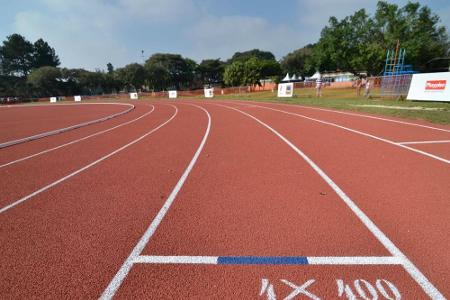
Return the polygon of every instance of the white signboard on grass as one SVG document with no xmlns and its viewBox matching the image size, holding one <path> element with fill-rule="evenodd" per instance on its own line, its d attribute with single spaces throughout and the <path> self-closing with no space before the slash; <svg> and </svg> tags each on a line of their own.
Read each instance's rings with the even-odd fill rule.
<svg viewBox="0 0 450 300">
<path fill-rule="evenodd" d="M 278 92 L 277 96 L 280 97 L 293 97 L 294 85 L 293 83 L 282 83 L 278 84 Z"/>
<path fill-rule="evenodd" d="M 434 101 L 441 101 L 450 102 L 450 72 L 441 72 L 435 73 L 414 74 L 411 82 L 407 98 L 409 100 Z"/>
<path fill-rule="evenodd" d="M 57 97 L 50 97 L 50 103 L 56 103 L 57 101 Z"/>
<path fill-rule="evenodd" d="M 76 102 L 80 102 L 81 100 L 81 96 L 77 95 L 78 96 L 74 96 L 74 101 Z"/>
<path fill-rule="evenodd" d="M 204 94 L 205 98 L 213 98 L 214 96 L 214 88 L 205 88 L 204 90 Z"/>
<path fill-rule="evenodd" d="M 130 94 L 130 99 L 137 100 L 138 98 L 138 93 L 130 93 L 129 96 Z"/>
<path fill-rule="evenodd" d="M 177 92 L 176 90 L 173 90 L 169 91 L 169 98 L 172 99 L 176 99 L 177 97 Z"/>
</svg>

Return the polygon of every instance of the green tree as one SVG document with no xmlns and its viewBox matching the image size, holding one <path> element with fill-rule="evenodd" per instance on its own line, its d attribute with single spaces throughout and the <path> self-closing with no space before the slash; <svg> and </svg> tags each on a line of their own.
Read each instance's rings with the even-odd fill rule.
<svg viewBox="0 0 450 300">
<path fill-rule="evenodd" d="M 261 68 L 261 78 L 259 79 L 266 79 L 270 77 L 279 76 L 281 76 L 282 72 L 281 66 L 279 62 L 271 60 L 260 60 Z"/>
<path fill-rule="evenodd" d="M 440 19 L 426 6 L 422 6 L 418 3 L 410 2 L 401 8 L 394 4 L 390 4 L 381 0 L 377 5 L 377 9 L 374 17 L 369 17 L 363 8 L 352 15 L 340 20 L 331 16 L 328 25 L 322 30 L 320 40 L 314 48 L 311 58 L 306 64 L 313 65 L 320 70 L 344 70 L 354 72 L 366 70 L 371 74 L 379 74 L 383 69 L 386 50 L 395 48 L 398 40 L 406 51 L 406 63 L 412 64 L 416 69 L 423 69 L 427 62 L 436 57 L 448 55 L 449 43 L 448 37 L 445 27 L 439 25 Z"/>
<path fill-rule="evenodd" d="M 114 70 L 114 68 L 112 64 L 113 63 L 108 63 L 107 66 L 107 73 L 109 74 L 113 74 Z"/>
<path fill-rule="evenodd" d="M 260 60 L 271 60 L 276 61 L 275 57 L 272 53 L 268 51 L 264 51 L 257 49 L 252 49 L 254 50 L 250 50 L 242 52 L 236 52 L 228 62 L 229 64 L 238 61 L 244 62 L 250 59 L 251 58 L 256 58 Z"/>
<path fill-rule="evenodd" d="M 167 69 L 163 66 L 156 64 L 146 64 L 145 66 L 147 71 L 148 77 L 147 83 L 150 88 L 154 91 L 160 91 L 165 89 L 169 86 L 171 81 L 170 74 Z"/>
<path fill-rule="evenodd" d="M 147 73 L 145 68 L 141 65 L 137 63 L 133 63 L 125 66 L 125 67 L 116 70 L 119 80 L 123 82 L 127 89 L 131 89 L 132 90 L 137 91 L 142 88 L 146 81 L 147 77 Z"/>
<path fill-rule="evenodd" d="M 33 48 L 33 62 L 32 67 L 35 68 L 39 68 L 45 66 L 49 66 L 56 67 L 60 65 L 60 61 L 54 49 L 55 48 L 50 47 L 49 44 L 42 39 L 39 39 L 34 43 Z"/>
<path fill-rule="evenodd" d="M 304 77 L 311 75 L 316 70 L 311 70 L 311 66 L 308 61 L 311 59 L 314 45 L 309 44 L 304 47 L 296 50 L 288 54 L 282 58 L 280 63 L 283 73 L 297 74 Z"/>
<path fill-rule="evenodd" d="M 374 19 L 375 24 L 379 32 L 378 41 L 380 45 L 385 45 L 389 48 L 393 49 L 399 40 L 402 48 L 406 49 L 406 60 L 416 68 L 420 70 L 424 69 L 427 62 L 434 58 L 449 55 L 449 41 L 447 32 L 445 27 L 441 25 L 439 16 L 435 14 L 426 6 L 422 6 L 417 2 L 409 2 L 401 8 L 394 4 L 390 4 L 384 1 L 380 1 L 377 5 L 377 9 Z"/>
<path fill-rule="evenodd" d="M 60 69 L 55 67 L 49 66 L 45 66 L 33 70 L 29 75 L 27 79 L 28 83 L 31 84 L 36 91 L 38 96 L 50 96 L 59 95 L 61 90 L 61 85 L 62 81 L 61 80 L 62 74 Z"/>
<path fill-rule="evenodd" d="M 263 66 L 262 61 L 256 58 L 257 57 L 253 57 L 251 58 L 245 62 L 244 67 L 244 76 L 242 82 L 245 85 L 261 85 L 260 80 L 263 76 Z"/>
<path fill-rule="evenodd" d="M 196 64 L 192 59 L 184 58 L 180 54 L 161 53 L 156 53 L 149 58 L 145 63 L 145 67 L 151 75 L 150 77 L 154 76 L 165 75 L 159 78 L 150 79 L 158 82 L 158 86 L 163 89 L 170 88 L 174 88 L 178 89 L 183 88 L 190 88 L 193 82 Z"/>
<path fill-rule="evenodd" d="M 0 47 L 0 57 L 1 69 L 4 75 L 20 76 L 24 77 L 29 73 L 32 68 L 33 64 L 33 44 L 28 41 L 22 36 L 18 34 L 9 35 Z"/>
<path fill-rule="evenodd" d="M 241 84 L 245 84 L 244 78 L 245 74 L 245 67 L 244 63 L 240 62 L 240 60 L 226 66 L 224 72 L 224 76 L 223 76 L 225 84 L 229 86 L 240 86 Z"/>
<path fill-rule="evenodd" d="M 203 84 L 208 84 L 219 83 L 223 81 L 223 76 L 225 65 L 226 64 L 219 59 L 204 59 L 206 60 L 202 60 L 197 69 L 199 77 Z"/>
</svg>

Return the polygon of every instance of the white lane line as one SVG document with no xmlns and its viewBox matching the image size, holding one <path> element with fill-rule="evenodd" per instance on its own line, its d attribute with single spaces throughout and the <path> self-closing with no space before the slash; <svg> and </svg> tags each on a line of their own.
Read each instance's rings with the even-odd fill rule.
<svg viewBox="0 0 450 300">
<path fill-rule="evenodd" d="M 211 126 L 211 117 L 208 111 L 202 107 L 196 105 L 190 104 L 204 111 L 208 118 L 208 124 L 202 140 L 192 159 L 167 199 L 163 206 L 158 213 L 134 248 L 128 257 L 113 278 L 100 297 L 100 299 L 112 299 L 131 269 L 136 260 L 140 255 L 150 239 L 167 213 L 193 168 L 208 138 Z"/>
<path fill-rule="evenodd" d="M 432 140 L 430 141 L 420 141 L 402 142 L 397 142 L 397 144 L 402 145 L 425 144 L 435 144 L 446 143 L 450 143 L 450 140 Z"/>
<path fill-rule="evenodd" d="M 316 110 L 330 112 L 340 114 L 353 116 L 374 119 L 389 122 L 412 126 L 420 127 L 428 129 L 446 132 L 450 132 L 450 129 L 446 129 L 427 125 L 425 125 L 414 123 L 403 121 L 390 119 L 379 117 L 361 114 L 349 112 L 334 110 L 322 108 L 308 106 L 298 105 L 290 105 L 279 103 L 269 103 L 272 104 L 287 107 L 295 107 L 308 109 L 312 110 Z M 240 101 L 240 102 L 244 103 L 248 103 L 250 102 Z"/>
<path fill-rule="evenodd" d="M 153 264 L 217 264 L 218 256 L 142 256 L 140 255 L 134 259 L 134 263 Z"/>
<path fill-rule="evenodd" d="M 0 149 L 31 141 L 58 134 L 90 125 L 106 121 L 113 118 L 123 115 L 129 112 L 135 108 L 135 106 L 131 104 L 125 103 L 85 103 L 81 104 L 75 104 L 78 105 L 92 105 L 96 104 L 105 105 L 117 105 L 130 106 L 127 110 L 101 118 L 81 123 L 69 126 L 70 127 L 61 128 L 41 133 L 23 138 L 18 139 L 0 143 Z M 75 105 L 74 103 L 70 105 Z"/>
<path fill-rule="evenodd" d="M 217 104 L 216 105 L 228 108 L 236 111 L 254 120 L 272 132 L 284 142 L 308 163 L 320 176 L 336 193 L 368 229 L 393 256 L 403 261 L 403 266 L 410 275 L 432 299 L 445 299 L 444 297 L 425 276 L 394 244 L 375 224 L 331 178 L 315 163 L 304 153 L 284 136 L 274 129 L 262 121 L 252 115 L 233 107 Z"/>
<path fill-rule="evenodd" d="M 316 257 L 308 256 L 307 258 L 308 263 L 304 265 L 403 265 L 403 260 L 397 257 L 388 256 L 374 257 L 369 256 L 367 257 L 354 256 L 348 257 Z M 134 259 L 134 263 L 147 264 L 218 264 L 219 256 L 163 256 L 141 255 Z"/>
<path fill-rule="evenodd" d="M 74 140 L 70 142 L 36 153 L 16 160 L 0 165 L 0 169 L 4 167 L 12 165 L 32 158 L 45 154 L 64 147 L 71 145 L 90 138 L 99 135 L 106 133 L 113 130 L 130 124 L 137 121 L 153 112 L 155 108 L 153 105 L 149 105 L 153 108 L 150 111 L 139 117 L 129 121 L 120 124 L 111 128 L 97 132 L 79 139 Z"/>
<path fill-rule="evenodd" d="M 252 104 L 253 107 L 265 109 L 274 111 L 303 118 L 320 123 L 328 125 L 335 127 L 354 133 L 368 137 L 374 139 L 393 145 L 412 151 L 417 153 L 437 160 L 445 163 L 450 165 L 450 160 L 435 155 L 424 151 L 409 147 L 405 145 L 401 144 L 373 135 L 360 131 L 339 125 L 335 123 L 330 122 L 317 119 L 296 113 L 286 111 L 264 106 L 254 105 Z M 239 105 L 247 105 L 249 104 L 236 103 Z"/>
<path fill-rule="evenodd" d="M 307 259 L 309 264 L 318 265 L 402 265 L 404 261 L 400 258 L 391 256 L 383 257 L 340 257 L 309 257 L 308 255 Z"/>
<path fill-rule="evenodd" d="M 45 191 L 74 176 L 88 169 L 118 153 L 136 143 L 158 130 L 167 124 L 174 119 L 178 112 L 178 110 L 175 106 L 171 105 L 175 110 L 174 114 L 166 121 L 138 138 L 108 154 L 87 165 L 52 183 L 24 197 L 20 199 L 15 201 L 8 205 L 0 209 L 0 214 L 1 214 L 14 207 Z"/>
</svg>

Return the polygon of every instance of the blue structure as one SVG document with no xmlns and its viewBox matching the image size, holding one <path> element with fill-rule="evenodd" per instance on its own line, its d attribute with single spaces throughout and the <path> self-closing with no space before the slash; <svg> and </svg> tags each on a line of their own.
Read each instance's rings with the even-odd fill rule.
<svg viewBox="0 0 450 300">
<path fill-rule="evenodd" d="M 381 82 L 381 96 L 400 96 L 406 94 L 408 90 L 412 75 L 417 72 L 413 70 L 412 65 L 404 65 L 406 53 L 405 49 L 401 48 L 399 50 L 399 44 L 398 42 L 395 51 L 389 49 L 387 52 L 384 70 L 383 75 Z"/>
</svg>

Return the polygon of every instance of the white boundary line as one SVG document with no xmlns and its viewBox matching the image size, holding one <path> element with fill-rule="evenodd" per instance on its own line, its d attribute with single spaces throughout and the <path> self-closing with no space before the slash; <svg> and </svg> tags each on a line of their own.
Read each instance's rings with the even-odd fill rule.
<svg viewBox="0 0 450 300">
<path fill-rule="evenodd" d="M 111 115 L 97 119 L 77 124 L 69 126 L 70 127 L 61 128 L 41 133 L 23 138 L 18 139 L 0 143 L 0 149 L 31 141 L 58 134 L 90 125 L 102 122 L 125 114 L 129 112 L 135 108 L 135 106 L 131 104 L 125 103 L 82 103 L 78 104 L 70 104 L 73 105 L 98 105 L 96 104 L 103 105 L 117 105 L 130 106 L 127 110 Z"/>
<path fill-rule="evenodd" d="M 137 121 L 142 118 L 150 114 L 154 111 L 155 107 L 152 105 L 149 106 L 153 108 L 150 111 L 144 114 L 139 117 L 129 121 L 120 124 L 111 128 L 97 132 L 79 139 L 74 140 L 64 144 L 62 144 L 53 148 L 47 149 L 45 150 L 28 156 L 0 165 L 0 169 L 32 158 L 45 154 L 64 147 L 68 146 L 95 136 L 100 135 L 121 127 L 132 123 Z"/>
<path fill-rule="evenodd" d="M 396 257 L 387 256 L 377 257 L 370 257 L 372 256 L 364 257 L 357 256 L 347 257 L 311 257 L 305 257 L 308 262 L 305 266 L 310 265 L 403 265 L 403 260 Z M 134 259 L 133 263 L 148 264 L 218 264 L 219 256 L 163 256 L 141 255 Z"/>
<path fill-rule="evenodd" d="M 418 144 L 435 144 L 446 143 L 450 143 L 450 140 L 435 140 L 433 141 L 421 141 L 403 142 L 398 142 L 397 144 L 401 145 Z"/>
<path fill-rule="evenodd" d="M 412 151 L 417 153 L 437 160 L 445 163 L 450 165 L 450 160 L 434 155 L 424 151 L 420 150 L 401 144 L 373 135 L 360 131 L 339 125 L 335 123 L 330 122 L 317 119 L 296 113 L 290 112 L 269 107 L 252 104 L 236 103 L 239 105 L 249 106 L 259 108 L 276 111 L 282 113 L 299 117 L 303 118 L 320 123 L 332 126 L 354 133 L 368 137 L 374 139 L 393 145 Z"/>
<path fill-rule="evenodd" d="M 133 263 L 150 264 L 217 264 L 218 256 L 154 256 L 140 255 L 134 259 Z"/>
<path fill-rule="evenodd" d="M 318 174 L 336 193 L 368 229 L 393 256 L 398 259 L 403 261 L 403 266 L 413 279 L 420 285 L 427 295 L 433 299 L 445 299 L 444 297 L 424 275 L 394 244 L 353 201 L 327 174 L 304 153 L 291 142 L 277 131 L 262 121 L 252 115 L 233 107 L 217 104 L 216 105 L 228 108 L 236 111 L 254 120 L 261 125 L 271 131 L 307 162 Z"/>
<path fill-rule="evenodd" d="M 132 145 L 138 142 L 161 128 L 167 124 L 174 119 L 178 112 L 177 106 L 169 105 L 175 108 L 175 112 L 169 119 L 145 134 L 123 146 L 108 154 L 87 165 L 52 183 L 20 199 L 15 201 L 8 205 L 7 205 L 0 209 L 0 214 L 1 214 L 14 207 L 45 191 L 74 176 L 84 171 L 101 162 L 118 153 Z"/>
<path fill-rule="evenodd" d="M 316 110 L 341 114 L 359 117 L 374 119 L 383 121 L 396 123 L 410 126 L 414 126 L 434 130 L 446 132 L 450 132 L 450 129 L 446 129 L 432 126 L 397 120 L 367 115 L 349 112 L 329 109 L 308 106 L 298 105 L 294 105 L 296 104 L 291 105 L 280 103 L 264 102 L 270 104 L 276 105 L 278 106 L 303 108 L 307 109 Z M 237 102 L 248 103 L 246 104 L 253 103 L 252 101 L 246 101 L 240 100 Z"/>
<path fill-rule="evenodd" d="M 208 120 L 208 124 L 201 142 L 192 159 L 162 207 L 130 254 L 113 278 L 100 297 L 100 299 L 112 299 L 131 269 L 136 260 L 140 255 L 150 239 L 167 213 L 196 163 L 198 158 L 201 153 L 208 138 L 211 126 L 211 117 L 208 111 L 202 107 L 193 104 L 189 104 L 202 110 L 207 114 Z"/>
</svg>

